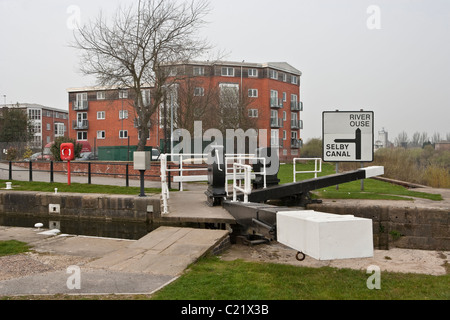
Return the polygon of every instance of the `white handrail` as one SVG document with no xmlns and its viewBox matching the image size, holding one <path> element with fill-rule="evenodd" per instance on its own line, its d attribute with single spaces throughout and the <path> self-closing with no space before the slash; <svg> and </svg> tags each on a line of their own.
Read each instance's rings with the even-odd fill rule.
<svg viewBox="0 0 450 320">
<path fill-rule="evenodd" d="M 170 196 L 169 192 L 168 185 L 166 178 L 167 174 L 166 175 L 167 169 L 167 158 L 166 154 L 161 154 L 160 157 L 160 163 L 161 181 L 162 197 L 163 203 L 162 214 L 168 214 L 168 200 Z"/>
<path fill-rule="evenodd" d="M 203 161 L 208 159 L 208 154 L 182 153 L 178 154 L 162 154 L 160 155 L 162 194 L 162 214 L 168 214 L 168 199 L 170 199 L 170 194 L 168 186 L 167 175 L 168 172 L 179 172 L 180 191 L 183 191 L 183 181 L 187 181 L 190 179 L 183 179 L 183 172 L 188 171 L 204 171 L 208 168 L 183 168 L 184 161 L 194 161 L 199 160 Z M 228 197 L 228 180 L 233 174 L 233 178 L 237 180 L 236 172 L 232 173 L 228 172 L 228 162 L 231 160 L 238 160 L 242 166 L 242 161 L 248 160 L 257 161 L 259 160 L 263 163 L 261 172 L 254 172 L 255 176 L 257 174 L 263 175 L 264 187 L 266 189 L 266 159 L 263 157 L 256 157 L 252 154 L 249 155 L 243 154 L 232 155 L 226 154 L 224 166 L 225 168 L 225 188 Z M 168 169 L 168 159 L 169 155 L 173 161 L 173 157 L 179 157 L 179 167 Z M 249 171 L 245 168 L 244 183 L 250 184 L 252 167 L 248 165 Z M 245 175 L 248 174 L 248 177 Z"/>
<path fill-rule="evenodd" d="M 250 165 L 246 165 L 238 163 L 233 163 L 233 202 L 237 202 L 237 196 L 236 191 L 240 191 L 244 193 L 244 203 L 248 203 L 248 195 L 251 194 L 251 174 L 252 168 Z M 236 185 L 236 170 L 238 167 L 242 169 L 244 169 L 244 188 L 241 188 Z"/>
<path fill-rule="evenodd" d="M 253 155 L 238 155 L 232 156 L 230 155 L 225 157 L 225 171 L 226 175 L 225 184 L 225 188 L 227 196 L 228 196 L 228 176 L 232 174 L 228 172 L 228 161 L 231 160 L 236 160 L 240 161 L 238 163 L 242 164 L 242 161 L 249 160 L 255 161 L 261 160 L 263 164 L 262 166 L 263 170 L 259 172 L 254 172 L 255 175 L 260 174 L 258 175 L 263 175 L 263 188 L 267 188 L 266 179 L 266 158 L 262 157 L 256 157 Z"/>
<path fill-rule="evenodd" d="M 293 161 L 293 181 L 295 184 L 296 180 L 296 174 L 301 173 L 315 173 L 315 178 L 317 178 L 317 174 L 322 172 L 322 159 L 320 158 L 294 158 Z M 296 165 L 297 161 L 312 161 L 314 160 L 315 162 L 315 170 L 313 171 L 296 171 Z M 318 162 L 319 164 L 319 169 L 318 166 Z"/>
</svg>

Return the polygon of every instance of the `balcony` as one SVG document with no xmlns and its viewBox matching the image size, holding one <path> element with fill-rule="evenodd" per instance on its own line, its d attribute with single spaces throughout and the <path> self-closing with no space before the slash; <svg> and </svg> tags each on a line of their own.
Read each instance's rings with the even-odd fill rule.
<svg viewBox="0 0 450 320">
<path fill-rule="evenodd" d="M 291 129 L 303 129 L 303 121 L 301 120 L 291 120 Z"/>
<path fill-rule="evenodd" d="M 271 118 L 271 128 L 282 128 L 283 126 L 283 119 L 281 118 Z"/>
<path fill-rule="evenodd" d="M 302 147 L 302 140 L 298 139 L 291 139 L 291 149 L 298 149 Z"/>
<path fill-rule="evenodd" d="M 303 102 L 297 101 L 291 101 L 291 111 L 303 111 Z"/>
<path fill-rule="evenodd" d="M 72 126 L 74 130 L 87 130 L 89 127 L 89 121 L 87 120 L 73 120 L 72 122 L 73 126 Z"/>
<path fill-rule="evenodd" d="M 283 101 L 282 99 L 274 98 L 270 98 L 270 106 L 271 108 L 275 108 L 279 109 L 283 108 Z"/>
<path fill-rule="evenodd" d="M 73 103 L 72 107 L 74 111 L 87 111 L 89 108 L 89 104 L 87 100 L 80 100 L 82 101 L 77 100 L 75 101 L 73 101 Z"/>
</svg>

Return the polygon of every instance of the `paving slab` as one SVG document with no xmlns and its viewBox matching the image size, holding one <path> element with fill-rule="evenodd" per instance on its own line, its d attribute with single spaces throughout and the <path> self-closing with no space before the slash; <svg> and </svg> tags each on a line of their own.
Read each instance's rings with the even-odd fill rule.
<svg viewBox="0 0 450 320">
<path fill-rule="evenodd" d="M 180 275 L 187 267 L 221 242 L 227 236 L 229 232 L 224 230 L 212 230 L 188 228 L 166 227 L 160 227 L 142 238 L 130 244 L 126 247 L 108 254 L 86 265 L 91 268 L 106 268 L 117 271 L 126 272 L 136 272 L 176 276 Z"/>
</svg>

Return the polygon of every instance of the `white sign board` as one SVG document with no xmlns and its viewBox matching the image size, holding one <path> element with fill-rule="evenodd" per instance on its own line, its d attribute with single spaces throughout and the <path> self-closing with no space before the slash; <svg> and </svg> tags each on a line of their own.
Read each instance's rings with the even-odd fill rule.
<svg viewBox="0 0 450 320">
<path fill-rule="evenodd" d="M 371 111 L 337 111 L 333 112 L 323 112 L 323 162 L 373 162 L 374 148 L 374 113 Z"/>
</svg>

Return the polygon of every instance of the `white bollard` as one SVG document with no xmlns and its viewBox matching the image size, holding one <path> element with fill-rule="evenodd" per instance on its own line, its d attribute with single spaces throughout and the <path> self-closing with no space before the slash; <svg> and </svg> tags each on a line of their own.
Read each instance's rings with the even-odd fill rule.
<svg viewBox="0 0 450 320">
<path fill-rule="evenodd" d="M 6 188 L 7 190 L 11 190 L 12 188 L 12 182 L 6 182 Z"/>
<path fill-rule="evenodd" d="M 58 188 L 55 188 L 55 194 L 57 194 L 58 190 Z"/>
</svg>

